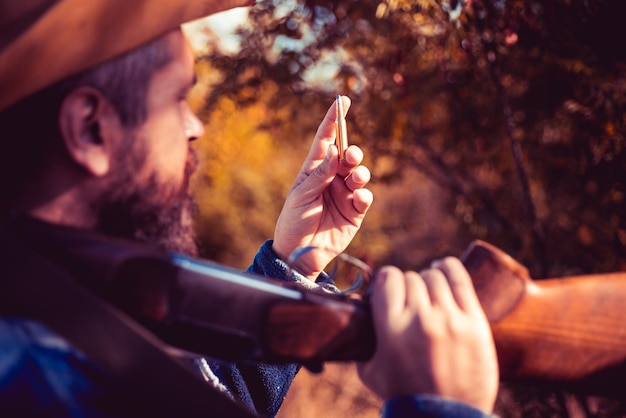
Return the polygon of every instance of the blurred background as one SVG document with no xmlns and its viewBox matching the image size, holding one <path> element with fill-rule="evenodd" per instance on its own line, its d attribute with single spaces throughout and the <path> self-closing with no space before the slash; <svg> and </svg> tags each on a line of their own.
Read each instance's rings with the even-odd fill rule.
<svg viewBox="0 0 626 418">
<path fill-rule="evenodd" d="M 198 55 L 197 68 L 200 82 L 189 98 L 206 123 L 206 136 L 196 144 L 202 163 L 193 185 L 200 208 L 197 223 L 203 257 L 245 269 L 264 240 L 272 237 L 275 221 L 322 117 L 337 93 L 351 97 L 353 103 L 347 117 L 350 142 L 363 148 L 373 179 L 374 204 L 348 252 L 375 266 L 392 263 L 404 269 L 420 269 L 442 255 L 460 256 L 473 239 L 482 239 L 498 246 L 529 268 L 534 279 L 626 270 L 626 112 L 626 2 L 619 0 L 342 0 L 336 1 L 262 0 L 252 7 L 220 14 L 186 26 Z M 282 411 L 281 417 L 373 417 L 379 415 L 380 401 L 359 384 L 352 365 L 329 365 L 321 375 L 301 371 Z M 502 387 L 497 412 L 503 417 L 590 417 L 625 416 L 618 402 L 522 387 Z"/>
</svg>

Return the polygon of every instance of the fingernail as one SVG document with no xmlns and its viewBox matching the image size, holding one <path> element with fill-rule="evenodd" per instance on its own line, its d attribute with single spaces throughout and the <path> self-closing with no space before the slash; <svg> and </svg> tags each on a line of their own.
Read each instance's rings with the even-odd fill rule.
<svg viewBox="0 0 626 418">
<path fill-rule="evenodd" d="M 433 260 L 430 265 L 431 268 L 435 268 L 435 269 L 439 268 L 442 264 L 442 261 L 439 259 L 435 260 Z"/>
</svg>

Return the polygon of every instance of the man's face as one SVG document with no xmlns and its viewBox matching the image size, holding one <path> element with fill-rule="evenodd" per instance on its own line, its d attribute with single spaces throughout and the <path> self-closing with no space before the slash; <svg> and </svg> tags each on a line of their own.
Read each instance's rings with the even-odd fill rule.
<svg viewBox="0 0 626 418">
<path fill-rule="evenodd" d="M 172 61 L 165 67 L 155 73 L 152 77 L 147 96 L 147 106 L 148 114 L 147 119 L 139 128 L 134 131 L 135 140 L 145 146 L 144 153 L 145 163 L 142 171 L 135 174 L 143 180 L 154 174 L 158 175 L 158 180 L 166 184 L 179 187 L 183 185 L 185 168 L 190 141 L 203 135 L 203 126 L 191 110 L 186 99 L 188 92 L 195 83 L 196 79 L 193 54 L 180 30 L 176 30 L 167 35 Z"/>
<path fill-rule="evenodd" d="M 112 175 L 109 191 L 103 200 L 99 218 L 99 229 L 104 233 L 124 238 L 129 238 L 156 244 L 167 250 L 181 252 L 193 255 L 197 253 L 192 227 L 192 214 L 194 205 L 189 192 L 189 179 L 196 166 L 196 157 L 190 146 L 190 141 L 203 135 L 203 126 L 191 110 L 186 100 L 187 91 L 195 84 L 194 61 L 192 52 L 180 30 L 166 34 L 173 61 L 153 74 L 147 93 L 147 118 L 143 124 L 127 133 L 130 145 L 120 152 L 119 158 L 113 162 Z"/>
</svg>

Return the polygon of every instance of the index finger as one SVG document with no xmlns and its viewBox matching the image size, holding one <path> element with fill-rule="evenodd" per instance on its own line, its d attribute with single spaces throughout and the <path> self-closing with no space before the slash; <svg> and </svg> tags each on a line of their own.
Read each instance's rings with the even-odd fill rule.
<svg viewBox="0 0 626 418">
<path fill-rule="evenodd" d="M 441 270 L 446 277 L 449 283 L 451 291 L 458 306 L 464 311 L 470 313 L 482 312 L 482 307 L 477 296 L 470 276 L 460 260 L 454 257 L 447 257 L 444 259 L 433 262 L 432 267 Z"/>
<path fill-rule="evenodd" d="M 406 302 L 406 288 L 404 274 L 398 268 L 391 266 L 384 266 L 376 274 L 374 282 L 372 283 L 370 300 L 371 300 L 375 329 L 380 330 L 385 329 L 389 318 L 394 318 L 399 316 L 404 310 Z"/>
<path fill-rule="evenodd" d="M 334 100 L 333 103 L 329 108 L 318 128 L 310 150 L 303 164 L 303 170 L 307 173 L 312 172 L 317 166 L 320 160 L 323 160 L 325 156 L 329 146 L 335 142 L 336 130 L 335 132 L 336 109 L 336 104 Z M 352 101 L 346 96 L 341 96 L 341 98 L 345 112 L 347 113 Z"/>
</svg>

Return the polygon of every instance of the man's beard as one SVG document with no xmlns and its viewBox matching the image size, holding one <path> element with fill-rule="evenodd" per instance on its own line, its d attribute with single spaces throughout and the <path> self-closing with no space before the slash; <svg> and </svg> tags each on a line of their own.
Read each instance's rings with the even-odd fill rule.
<svg viewBox="0 0 626 418">
<path fill-rule="evenodd" d="M 142 153 L 134 152 L 127 153 L 119 167 L 119 173 L 111 183 L 111 187 L 101 203 L 98 220 L 98 230 L 107 235 L 120 238 L 130 239 L 155 245 L 167 251 L 180 253 L 197 257 L 198 249 L 193 228 L 193 218 L 196 206 L 189 189 L 189 180 L 197 165 L 197 155 L 190 146 L 186 164 L 183 185 L 179 188 L 171 185 L 159 183 L 157 174 L 153 173 L 145 184 L 139 184 L 133 180 L 141 164 L 136 157 Z"/>
</svg>

